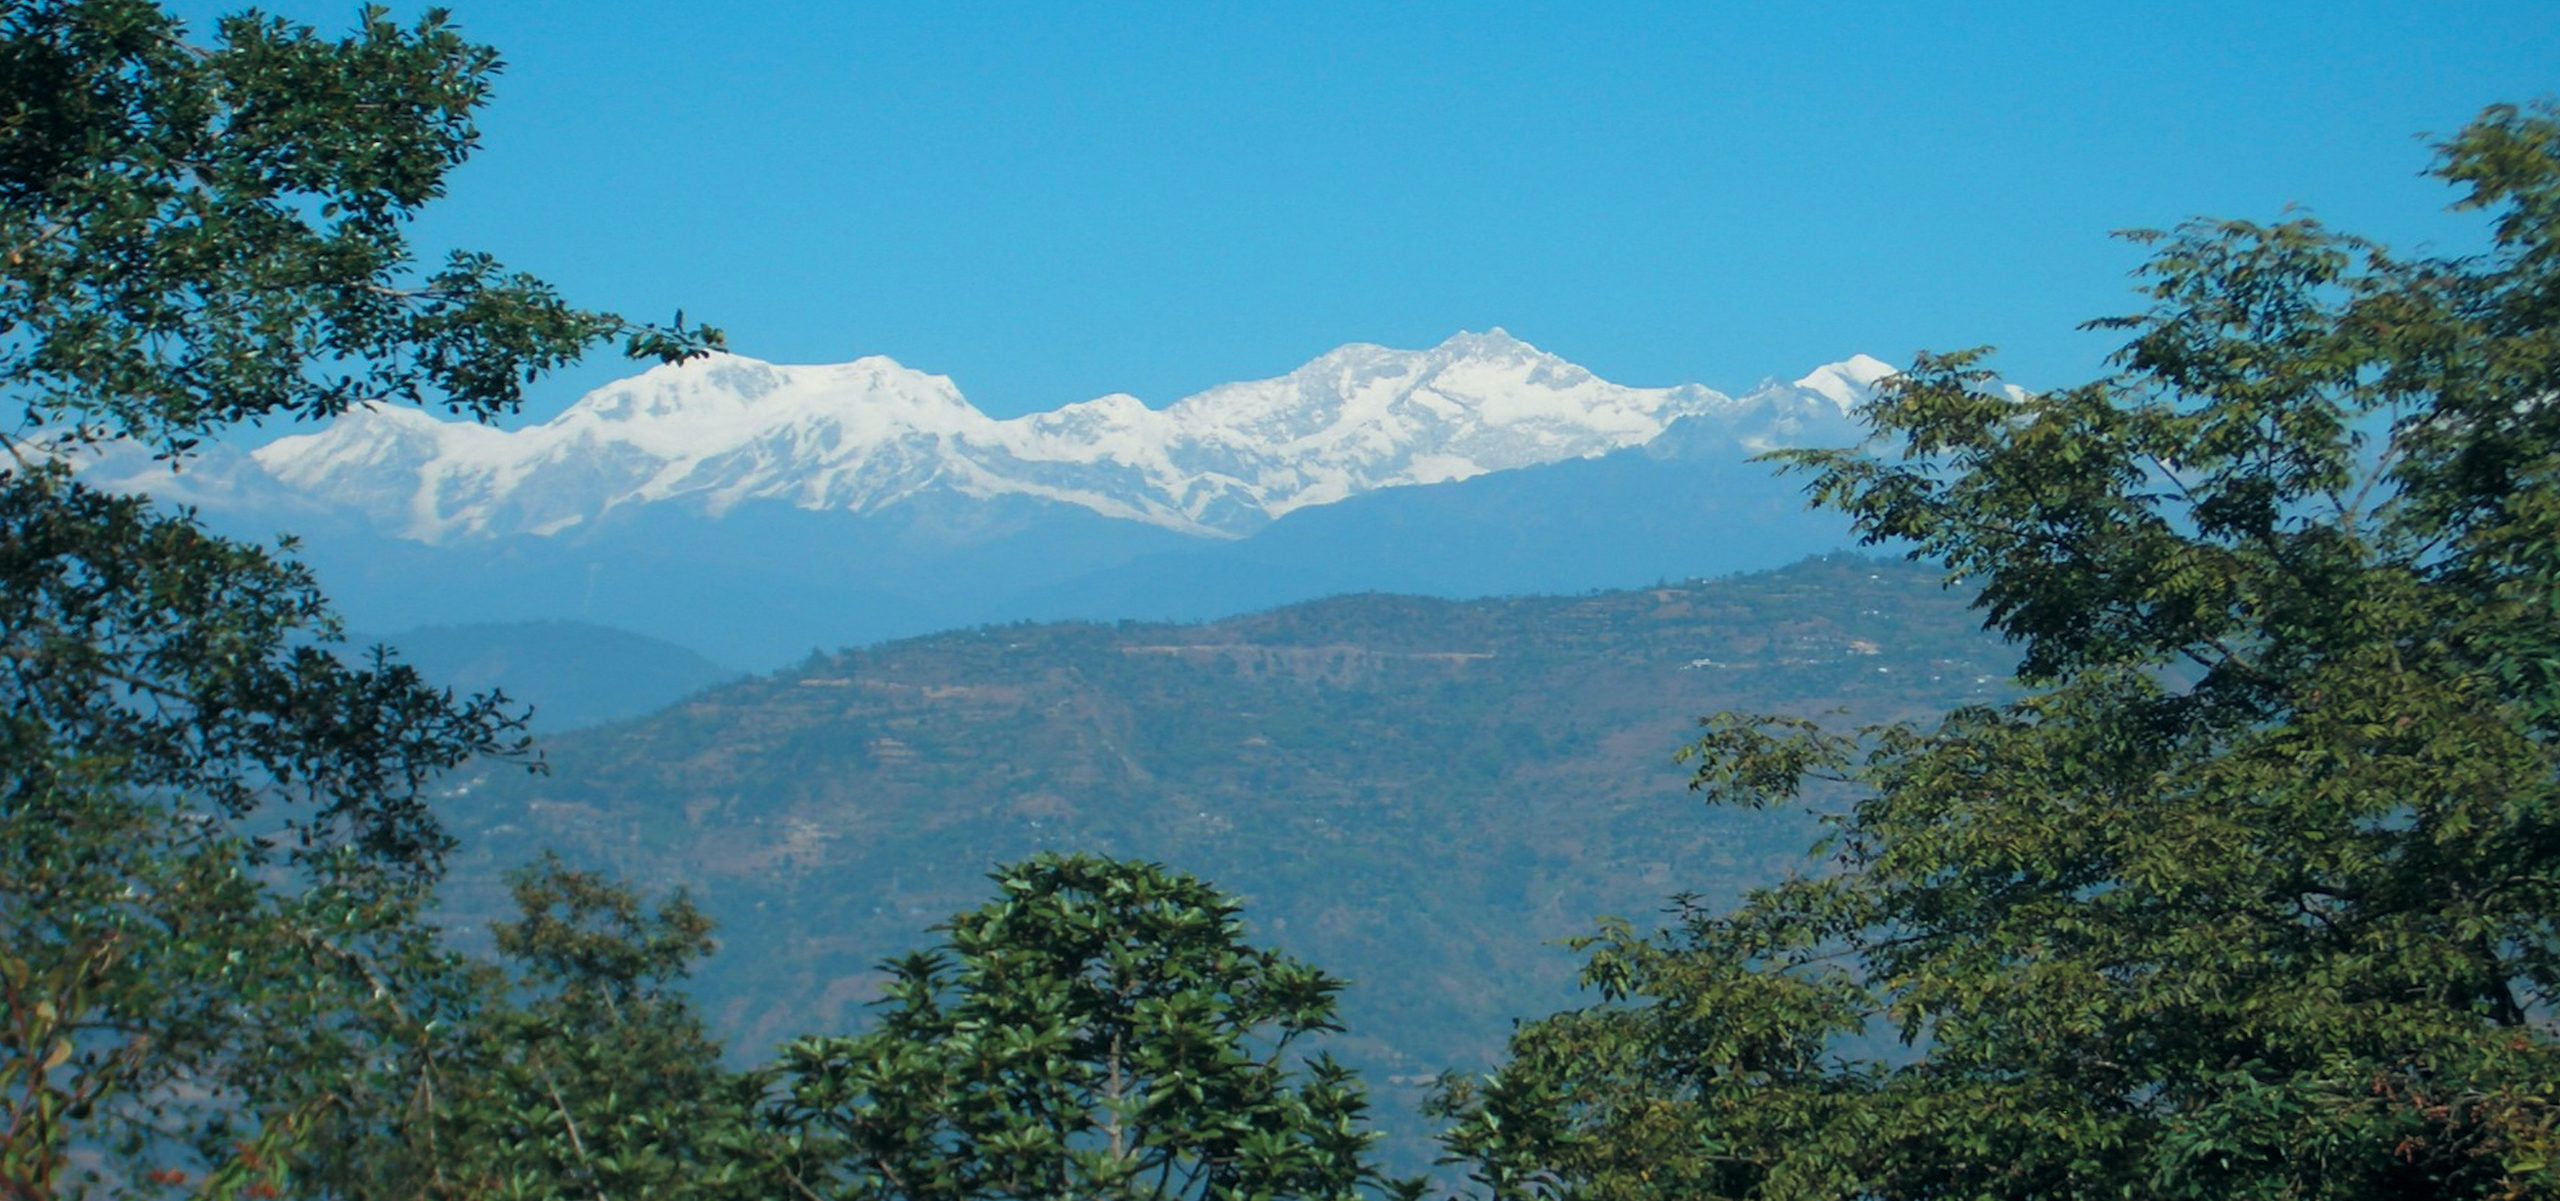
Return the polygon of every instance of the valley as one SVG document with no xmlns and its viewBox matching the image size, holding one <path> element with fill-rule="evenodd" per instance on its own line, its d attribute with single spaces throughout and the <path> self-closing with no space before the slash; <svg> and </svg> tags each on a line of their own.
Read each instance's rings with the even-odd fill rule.
<svg viewBox="0 0 2560 1201">
<path fill-rule="evenodd" d="M 812 657 L 780 672 L 702 692 L 658 714 L 553 738 L 547 777 L 491 769 L 462 784 L 450 812 L 465 853 L 448 905 L 464 925 L 497 912 L 497 875 L 547 846 L 630 879 L 687 887 L 720 924 L 721 949 L 696 982 L 704 1009 L 741 1058 L 754 1059 L 788 1036 L 860 1027 L 884 957 L 924 944 L 929 924 L 983 899 L 990 868 L 1044 850 L 1084 850 L 1164 862 L 1243 895 L 1253 934 L 1353 980 L 1337 1046 L 1388 1094 L 1402 1131 L 1429 1077 L 1488 1065 L 1513 1021 L 1574 1003 L 1575 956 L 1561 945 L 1606 913 L 1642 918 L 1684 891 L 1717 900 L 1808 867 L 1804 814 L 1710 810 L 1689 799 L 1674 754 L 1700 715 L 1728 708 L 1800 713 L 1848 723 L 1912 719 L 2003 694 L 2012 658 L 1931 568 L 1842 554 L 1759 574 L 1581 595 L 1457 601 L 1379 594 L 1338 597 L 1212 623 L 1017 623 L 941 634 Z"/>
</svg>

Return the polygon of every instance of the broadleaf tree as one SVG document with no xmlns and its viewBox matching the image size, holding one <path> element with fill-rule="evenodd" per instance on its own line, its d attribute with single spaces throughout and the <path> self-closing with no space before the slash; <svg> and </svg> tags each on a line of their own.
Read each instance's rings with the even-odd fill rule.
<svg viewBox="0 0 2560 1201">
<path fill-rule="evenodd" d="M 366 7 L 344 37 L 245 11 L 197 33 L 146 0 L 26 0 L 0 7 L 0 401 L 16 409 L 0 448 L 0 1049 L 0 1195 L 278 1192 L 315 1131 L 383 1121 L 431 1091 L 430 1062 L 399 1052 L 478 994 L 421 918 L 448 845 L 426 797 L 435 774 L 469 757 L 527 758 L 520 715 L 500 697 L 456 698 L 388 657 L 339 652 L 337 627 L 309 574 L 282 552 L 216 538 L 192 517 L 84 485 L 77 468 L 103 442 L 140 446 L 181 466 L 203 439 L 247 422 L 321 418 L 364 404 L 424 404 L 483 419 L 514 409 L 526 382 L 608 340 L 641 358 L 680 359 L 718 344 L 714 330 L 648 327 L 565 303 L 545 284 L 468 251 L 422 265 L 406 228 L 471 151 L 498 60 L 436 12 L 408 24 Z"/>
<path fill-rule="evenodd" d="M 878 1023 L 861 1036 L 804 1039 L 787 1046 L 778 1067 L 776 1120 L 792 1146 L 788 1176 L 811 1196 L 909 1201 L 1056 1198 L 1342 1199 L 1415 1193 L 1419 1184 L 1389 1179 L 1372 1163 L 1366 1092 L 1350 1072 L 1304 1042 L 1336 1028 L 1335 1000 L 1344 983 L 1315 968 L 1244 940 L 1236 901 L 1197 879 L 1154 865 L 1083 855 L 1044 855 L 996 871 L 998 898 L 943 925 L 943 946 L 893 961 Z"/>
<path fill-rule="evenodd" d="M 1867 409 L 1866 447 L 1778 455 L 1867 536 L 1942 563 L 2023 653 L 2020 697 L 1918 724 L 1844 730 L 1799 718 L 1718 715 L 1695 747 L 1698 789 L 1721 805 L 1809 804 L 1827 816 L 1826 864 L 1722 911 L 1687 905 L 1660 931 L 1616 923 L 1591 940 L 1586 975 L 1603 1002 L 1523 1026 L 1497 1073 L 1443 1086 L 1449 1152 L 1494 1197 L 2515 1197 L 2560 1195 L 2560 928 L 2560 328 L 2560 113 L 2500 106 L 2444 142 L 2434 171 L 2491 221 L 2487 251 L 2454 258 L 2404 257 L 2310 221 L 2202 221 L 2147 234 L 2146 312 L 2096 323 L 2129 336 L 2109 378 L 2035 395 L 2003 389 L 1980 352 L 1923 356 Z"/>
<path fill-rule="evenodd" d="M 525 1199 L 760 1199 L 787 1195 L 789 1181 L 777 1171 L 780 1145 L 763 1119 L 765 1077 L 727 1068 L 681 984 L 712 946 L 710 922 L 681 891 L 651 907 L 623 885 L 546 856 L 511 879 L 518 917 L 495 926 L 497 961 L 470 973 L 475 992 L 451 1025 L 430 1033 L 420 1051 L 436 1058 L 435 1095 L 395 1122 L 328 1127 L 304 1166 L 319 1195 Z"/>
</svg>

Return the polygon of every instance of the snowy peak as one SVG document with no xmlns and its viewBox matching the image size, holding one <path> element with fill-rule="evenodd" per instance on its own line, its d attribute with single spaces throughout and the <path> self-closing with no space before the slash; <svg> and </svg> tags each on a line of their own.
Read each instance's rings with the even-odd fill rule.
<svg viewBox="0 0 2560 1201">
<path fill-rule="evenodd" d="M 989 420 L 965 400 L 947 377 L 928 375 L 879 356 L 823 367 L 786 367 L 732 355 L 719 355 L 685 364 L 661 366 L 590 393 L 549 425 L 567 428 L 614 429 L 664 444 L 669 453 L 733 444 L 784 429 L 838 428 L 855 437 L 887 437 L 906 432 L 955 433 L 985 425 Z"/>
<path fill-rule="evenodd" d="M 1794 387 L 1819 394 L 1832 401 L 1846 413 L 1872 397 L 1877 386 L 1882 380 L 1899 373 L 1897 369 L 1881 360 L 1865 354 L 1857 354 L 1846 360 L 1824 365 L 1794 382 Z"/>
<path fill-rule="evenodd" d="M 1791 387 L 1770 385 L 1739 400 L 1702 387 L 1634 388 L 1611 383 L 1499 330 L 1460 333 L 1425 351 L 1347 344 L 1277 378 L 1221 385 L 1158 409 L 1119 393 L 1003 421 L 975 409 L 949 380 L 876 356 L 836 365 L 784 366 L 727 354 L 653 369 L 595 390 L 554 419 L 511 433 L 392 407 L 351 413 L 320 432 L 279 439 L 254 453 L 255 464 L 291 490 L 362 514 L 395 534 L 423 542 L 570 531 L 632 506 L 678 504 L 716 516 L 741 503 L 778 502 L 812 510 L 876 511 L 931 493 L 1031 497 L 1206 536 L 1243 536 L 1285 513 L 1385 488 L 1434 484 L 1645 445 L 1679 422 L 1721 422 L 1742 445 L 1784 443 L 1810 428 L 1807 405 L 1837 416 L 1892 370 L 1866 355 L 1820 368 Z"/>
</svg>

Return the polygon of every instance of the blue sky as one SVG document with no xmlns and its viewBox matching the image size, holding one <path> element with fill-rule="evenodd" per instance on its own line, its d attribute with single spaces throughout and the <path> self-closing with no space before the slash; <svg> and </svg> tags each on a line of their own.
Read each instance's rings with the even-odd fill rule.
<svg viewBox="0 0 2560 1201">
<path fill-rule="evenodd" d="M 2427 133 L 2448 133 L 2485 104 L 2560 92 L 2560 7 L 2546 4 L 901 4 L 451 0 L 458 21 L 511 62 L 485 123 L 486 145 L 418 233 L 426 245 L 486 248 L 594 304 L 655 316 L 678 308 L 727 328 L 741 353 L 799 363 L 881 353 L 951 377 L 999 417 L 1121 390 L 1161 405 L 1212 383 L 1279 373 L 1343 341 L 1427 346 L 1457 329 L 1497 325 L 1620 382 L 1738 387 L 1862 350 L 1901 362 L 1917 349 L 1997 343 L 2011 378 L 2040 387 L 2089 375 L 2111 343 L 2074 325 L 2128 308 L 2135 251 L 2106 233 L 2201 214 L 2273 219 L 2289 205 L 2404 247 L 2469 248 L 2478 223 L 2442 212 L 2452 193 L 2423 177 Z M 626 367 L 608 360 L 544 383 L 532 408 L 541 416 Z M 294 1 L 269 10 L 341 28 L 355 6 Z"/>
</svg>

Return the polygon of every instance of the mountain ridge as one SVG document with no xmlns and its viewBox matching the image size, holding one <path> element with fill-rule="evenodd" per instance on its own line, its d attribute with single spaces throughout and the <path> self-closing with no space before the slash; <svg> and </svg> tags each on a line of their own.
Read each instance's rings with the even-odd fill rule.
<svg viewBox="0 0 2560 1201">
<path fill-rule="evenodd" d="M 471 622 L 429 625 L 389 634 L 358 634 L 347 639 L 351 651 L 382 644 L 437 684 L 465 694 L 501 690 L 511 701 L 530 707 L 537 738 L 652 713 L 695 693 L 746 675 L 683 646 L 636 632 L 561 618 L 547 620 L 503 623 Z"/>
<path fill-rule="evenodd" d="M 874 355 L 835 365 L 787 366 L 731 355 L 657 368 L 595 390 L 551 420 L 510 432 L 396 407 L 356 411 L 319 431 L 282 437 L 250 453 L 255 465 L 290 491 L 347 506 L 387 533 L 428 545 L 518 534 L 547 537 L 592 524 L 623 508 L 678 503 L 718 517 L 747 502 L 779 502 L 809 510 L 873 513 L 937 493 L 984 500 L 1013 494 L 1212 539 L 1245 537 L 1289 513 L 1391 488 L 1440 484 L 1643 446 L 1684 420 L 1714 420 L 1750 451 L 1797 443 L 1808 430 L 1845 430 L 1847 412 L 1893 369 L 1864 354 L 1734 397 L 1697 384 L 1642 389 L 1612 383 L 1498 329 L 1460 333 L 1425 351 L 1358 343 L 1341 346 L 1280 377 L 1218 385 L 1158 409 L 1117 393 L 1013 418 L 993 419 L 971 405 L 950 380 Z"/>
<path fill-rule="evenodd" d="M 504 871 L 548 846 L 584 865 L 687 889 L 719 924 L 723 950 L 694 984 L 708 1019 L 749 1060 L 791 1035 L 855 1028 L 881 982 L 874 963 L 927 942 L 932 921 L 983 900 L 987 868 L 1050 849 L 1166 861 L 1244 897 L 1257 936 L 1350 979 L 1341 1052 L 1378 1084 L 1399 1143 L 1429 1161 L 1415 1102 L 1433 1073 L 1491 1063 L 1513 1018 L 1573 1005 L 1576 956 L 1558 944 L 1611 912 L 1642 920 L 1678 890 L 1724 900 L 1808 866 L 1809 814 L 1694 804 L 1675 754 L 1703 714 L 1729 709 L 1809 716 L 1841 727 L 1927 716 L 2002 695 L 2017 660 L 1937 567 L 1839 554 L 1756 574 L 1581 595 L 1460 600 L 1375 593 L 1325 598 L 1213 622 L 1071 621 L 979 626 L 807 657 L 776 671 L 711 688 L 648 716 L 551 739 L 545 776 L 487 764 L 454 781 L 448 816 L 461 840 L 447 916 L 470 927 L 505 913 Z"/>
<path fill-rule="evenodd" d="M 606 387 L 528 436 L 387 408 L 269 445 L 265 458 L 334 441 L 336 452 L 282 478 L 241 447 L 211 444 L 177 471 L 136 445 L 101 446 L 80 469 L 92 484 L 188 504 L 222 534 L 262 543 L 289 529 L 339 611 L 358 629 L 575 618 L 665 639 L 741 667 L 771 668 L 805 653 L 987 621 L 1221 617 L 1337 592 L 1398 591 L 1451 597 L 1567 593 L 1766 568 L 1858 541 L 1842 518 L 1806 509 L 1800 483 L 1750 459 L 1773 446 L 1852 445 L 1863 433 L 1847 411 L 1893 370 L 1862 355 L 1729 396 L 1701 387 L 1625 389 L 1496 330 L 1413 352 L 1353 343 L 1284 376 L 1209 389 L 1160 411 L 1122 394 L 999 422 L 970 407 L 954 386 L 881 357 L 807 370 L 863 393 L 859 429 L 799 410 L 826 391 L 788 392 L 788 370 L 732 357 Z M 1084 448 L 1085 462 L 1050 460 L 1013 491 L 986 483 L 997 462 L 959 433 L 998 427 Z M 1109 439 L 1186 420 L 1226 438 L 1195 437 L 1181 463 Z M 826 504 L 836 486 L 873 497 L 869 509 Z M 1310 491 L 1327 462 L 1341 496 Z M 1074 486 L 1111 503 L 1060 502 Z M 1180 520 L 1144 520 L 1147 503 Z M 654 406 L 666 420 L 630 426 Z M 1462 450 L 1463 465 L 1427 457 Z"/>
</svg>

